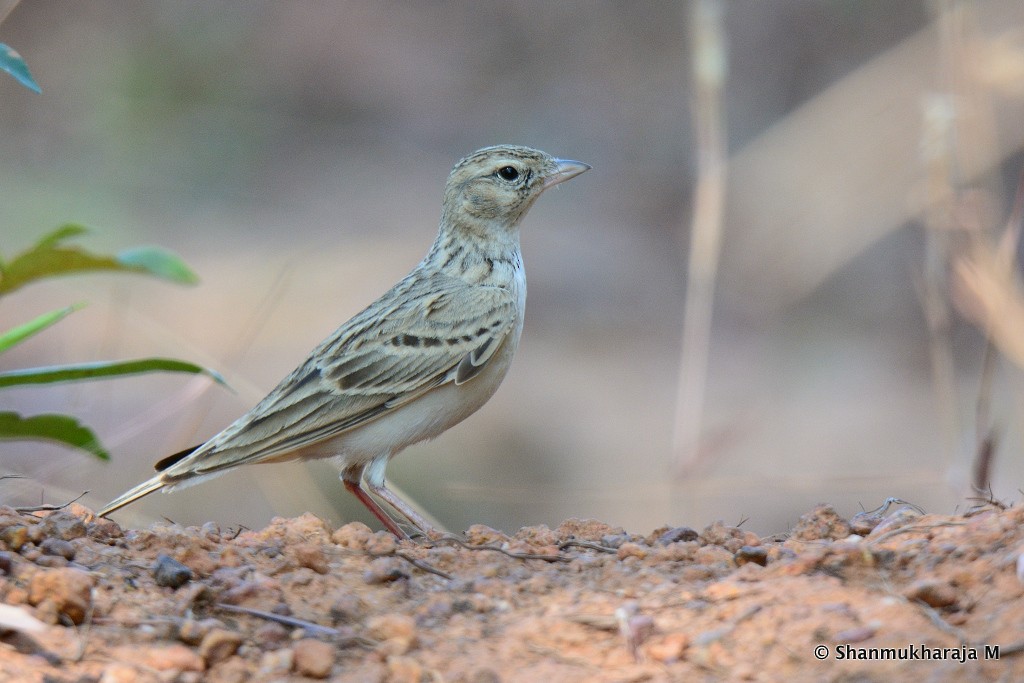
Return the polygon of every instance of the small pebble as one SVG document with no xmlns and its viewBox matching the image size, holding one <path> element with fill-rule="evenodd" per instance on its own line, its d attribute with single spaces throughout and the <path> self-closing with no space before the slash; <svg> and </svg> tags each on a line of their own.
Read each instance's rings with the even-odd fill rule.
<svg viewBox="0 0 1024 683">
<path fill-rule="evenodd" d="M 201 532 L 206 539 L 217 544 L 221 541 L 221 534 L 219 526 L 214 522 L 210 521 L 203 524 L 201 528 Z"/>
<path fill-rule="evenodd" d="M 168 556 L 164 554 L 159 554 L 152 569 L 156 583 L 160 586 L 175 588 L 179 588 L 193 578 L 193 573 L 188 567 Z"/>
<path fill-rule="evenodd" d="M 425 679 L 423 666 L 413 658 L 405 656 L 392 656 L 387 658 L 388 680 L 391 683 L 420 683 L 420 681 Z"/>
<path fill-rule="evenodd" d="M 6 574 L 10 574 L 14 566 L 14 553 L 7 551 L 0 551 L 0 573 Z"/>
<path fill-rule="evenodd" d="M 337 545 L 355 550 L 363 550 L 370 539 L 374 534 L 368 526 L 360 522 L 353 522 L 343 526 L 336 530 L 331 535 L 331 541 Z"/>
<path fill-rule="evenodd" d="M 210 632 L 223 626 L 222 622 L 217 619 L 209 618 L 204 620 L 187 619 L 179 625 L 177 637 L 180 641 L 190 645 L 199 645 Z"/>
<path fill-rule="evenodd" d="M 336 652 L 334 646 L 315 639 L 308 638 L 297 641 L 292 649 L 294 660 L 294 669 L 298 674 L 312 678 L 323 679 L 329 675 L 334 663 Z"/>
<path fill-rule="evenodd" d="M 617 534 L 611 534 L 602 536 L 600 540 L 600 544 L 608 548 L 617 549 L 625 543 L 630 541 L 630 535 L 626 533 L 619 533 Z"/>
<path fill-rule="evenodd" d="M 66 567 L 69 563 L 67 559 L 63 557 L 55 555 L 41 555 L 41 554 L 33 558 L 33 560 L 38 566 L 50 568 L 62 567 Z"/>
<path fill-rule="evenodd" d="M 819 504 L 815 509 L 801 516 L 791 532 L 791 538 L 795 540 L 807 541 L 822 540 L 837 540 L 849 536 L 851 532 L 850 525 L 831 505 Z"/>
<path fill-rule="evenodd" d="M 124 538 L 124 532 L 116 522 L 105 518 L 103 519 L 96 519 L 86 525 L 87 532 L 88 536 L 94 540 L 109 545 L 113 545 L 120 539 Z"/>
<path fill-rule="evenodd" d="M 839 643 L 855 643 L 862 642 L 871 638 L 877 633 L 877 628 L 870 625 L 864 625 L 843 630 L 834 634 L 832 641 Z"/>
<path fill-rule="evenodd" d="M 0 532 L 0 541 L 6 544 L 8 549 L 17 552 L 29 541 L 28 530 L 24 525 L 13 525 L 3 528 Z"/>
<path fill-rule="evenodd" d="M 319 574 L 327 574 L 329 570 L 329 562 L 326 553 L 321 545 L 310 543 L 300 543 L 290 549 L 296 561 L 299 566 L 310 569 Z"/>
<path fill-rule="evenodd" d="M 631 557 L 636 557 L 643 560 L 649 553 L 649 548 L 646 547 L 634 542 L 629 542 L 621 545 L 618 549 L 617 557 L 621 560 Z"/>
<path fill-rule="evenodd" d="M 31 578 L 28 600 L 31 605 L 39 605 L 43 603 L 51 603 L 59 613 L 63 614 L 76 624 L 82 624 L 93 603 L 91 594 L 94 582 L 92 576 L 84 571 L 68 568 L 58 568 L 38 571 Z"/>
<path fill-rule="evenodd" d="M 668 664 L 678 661 L 683 657 L 690 643 L 690 637 L 684 633 L 676 632 L 667 634 L 650 642 L 643 648 L 643 652 L 648 656 L 660 662 Z"/>
<path fill-rule="evenodd" d="M 658 537 L 657 543 L 661 545 L 666 545 L 679 542 L 685 542 L 696 541 L 699 536 L 697 531 L 689 527 L 682 526 L 670 529 Z"/>
<path fill-rule="evenodd" d="M 205 661 L 210 666 L 223 661 L 235 654 L 243 640 L 240 634 L 225 629 L 217 628 L 208 632 L 203 638 L 198 650 L 200 655 Z"/>
<path fill-rule="evenodd" d="M 106 666 L 103 670 L 98 683 L 136 683 L 141 680 L 138 671 L 134 668 L 126 664 L 118 663 L 114 663 Z"/>
<path fill-rule="evenodd" d="M 382 531 L 375 534 L 372 538 L 368 540 L 365 547 L 365 551 L 371 555 L 386 555 L 394 553 L 397 548 L 397 539 L 390 532 Z"/>
<path fill-rule="evenodd" d="M 63 510 L 47 516 L 38 527 L 41 533 L 46 537 L 51 537 L 66 541 L 86 536 L 87 528 L 83 520 L 67 511 Z"/>
<path fill-rule="evenodd" d="M 75 548 L 69 541 L 52 537 L 50 537 L 43 540 L 40 546 L 40 549 L 44 555 L 59 556 L 69 561 L 75 558 Z"/>
<path fill-rule="evenodd" d="M 949 583 L 928 579 L 924 579 L 911 584 L 903 593 L 908 600 L 914 600 L 922 602 L 934 608 L 948 607 L 957 604 L 957 592 Z"/>
<path fill-rule="evenodd" d="M 364 582 L 371 585 L 387 583 L 409 577 L 400 561 L 394 557 L 379 557 L 372 561 L 363 576 Z"/>
<path fill-rule="evenodd" d="M 140 661 L 145 665 L 159 671 L 196 672 L 201 672 L 205 670 L 205 663 L 201 657 L 189 647 L 181 644 L 173 644 L 168 646 L 158 647 L 141 652 Z"/>
<path fill-rule="evenodd" d="M 869 534 L 869 538 L 875 538 L 889 532 L 915 522 L 922 516 L 920 512 L 908 506 L 904 506 L 898 508 L 879 522 Z"/>
<path fill-rule="evenodd" d="M 734 554 L 734 560 L 737 566 L 749 563 L 766 566 L 768 561 L 768 549 L 762 546 L 754 546 L 744 545 Z"/>
<path fill-rule="evenodd" d="M 281 647 L 289 641 L 290 631 L 282 625 L 276 622 L 268 621 L 256 629 L 253 635 L 253 640 L 257 646 L 264 650 L 273 650 Z"/>
<path fill-rule="evenodd" d="M 469 679 L 469 683 L 501 683 L 501 678 L 493 669 L 487 668 L 479 669 L 472 673 Z"/>
<path fill-rule="evenodd" d="M 408 652 L 416 642 L 416 625 L 414 620 L 411 616 L 402 614 L 384 614 L 371 618 L 367 623 L 368 635 L 375 640 L 380 641 L 380 649 L 390 655 L 402 655 Z"/>
<path fill-rule="evenodd" d="M 294 663 L 294 651 L 290 648 L 284 648 L 264 653 L 260 659 L 258 673 L 261 675 L 279 675 L 284 674 L 292 670 Z"/>
<path fill-rule="evenodd" d="M 884 519 L 883 515 L 877 511 L 871 511 L 867 512 L 861 512 L 854 515 L 850 520 L 851 533 L 861 536 L 867 536 Z"/>
<path fill-rule="evenodd" d="M 508 541 L 508 537 L 503 533 L 488 526 L 481 524 L 474 524 L 467 529 L 464 535 L 466 543 L 470 545 L 477 545 L 500 544 Z"/>
</svg>

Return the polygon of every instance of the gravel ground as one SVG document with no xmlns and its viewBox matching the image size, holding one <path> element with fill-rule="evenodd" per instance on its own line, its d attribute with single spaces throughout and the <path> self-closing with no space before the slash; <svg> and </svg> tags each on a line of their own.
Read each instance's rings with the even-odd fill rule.
<svg viewBox="0 0 1024 683">
<path fill-rule="evenodd" d="M 827 505 L 808 512 L 784 538 L 766 538 L 717 522 L 701 530 L 665 527 L 640 536 L 594 521 L 568 520 L 557 528 L 529 527 L 511 535 L 476 525 L 461 536 L 426 542 L 401 542 L 356 522 L 334 529 L 313 515 L 274 520 L 260 531 L 168 525 L 126 530 L 81 506 L 29 515 L 0 506 L 0 680 L 31 683 L 254 681 L 589 681 L 1024 681 L 1024 507 L 985 506 L 963 516 L 926 515 L 896 502 L 885 510 L 844 520 Z"/>
</svg>

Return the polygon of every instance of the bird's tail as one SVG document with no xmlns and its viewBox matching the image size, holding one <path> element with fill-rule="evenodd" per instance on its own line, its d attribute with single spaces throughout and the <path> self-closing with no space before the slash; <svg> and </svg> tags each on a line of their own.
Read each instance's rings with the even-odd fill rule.
<svg viewBox="0 0 1024 683">
<path fill-rule="evenodd" d="M 97 517 L 104 517 L 113 512 L 147 495 L 164 487 L 166 484 L 162 475 L 157 475 L 124 493 L 112 501 L 97 513 Z"/>
</svg>

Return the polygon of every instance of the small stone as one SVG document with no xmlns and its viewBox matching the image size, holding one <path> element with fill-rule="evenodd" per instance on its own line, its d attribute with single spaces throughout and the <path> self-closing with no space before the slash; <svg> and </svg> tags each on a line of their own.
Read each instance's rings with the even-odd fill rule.
<svg viewBox="0 0 1024 683">
<path fill-rule="evenodd" d="M 193 577 L 192 571 L 186 566 L 170 557 L 164 554 L 159 554 L 152 569 L 157 585 L 177 589 L 192 579 Z"/>
<path fill-rule="evenodd" d="M 54 568 L 61 567 L 65 567 L 70 563 L 67 559 L 63 557 L 55 555 L 42 555 L 41 553 L 32 558 L 34 563 L 41 567 Z"/>
<path fill-rule="evenodd" d="M 689 527 L 682 526 L 673 528 L 661 534 L 656 542 L 661 545 L 666 545 L 679 542 L 685 542 L 696 541 L 699 537 L 699 533 L 695 530 Z"/>
<path fill-rule="evenodd" d="M 40 546 L 40 549 L 44 555 L 59 556 L 69 561 L 74 559 L 75 553 L 75 547 L 69 541 L 52 537 L 50 537 L 43 540 Z"/>
<path fill-rule="evenodd" d="M 253 677 L 252 664 L 246 660 L 241 649 L 237 655 L 231 657 L 217 665 L 211 676 L 204 676 L 196 683 L 204 683 L 204 681 L 214 681 L 217 683 L 249 683 Z"/>
<path fill-rule="evenodd" d="M 284 674 L 292 670 L 294 663 L 294 651 L 290 648 L 284 648 L 264 653 L 260 659 L 258 673 L 262 675 L 279 675 Z"/>
<path fill-rule="evenodd" d="M 13 525 L 3 528 L 0 532 L 0 540 L 6 545 L 9 550 L 17 552 L 28 542 L 28 529 L 23 525 Z"/>
<path fill-rule="evenodd" d="M 113 545 L 120 539 L 124 538 L 124 532 L 117 523 L 109 519 L 104 518 L 100 519 L 96 519 L 86 525 L 87 535 L 94 540 L 109 545 Z"/>
<path fill-rule="evenodd" d="M 525 543 L 530 546 L 537 547 L 556 546 L 560 543 L 560 539 L 550 528 L 543 524 L 535 526 L 521 528 L 514 536 L 514 539 Z"/>
<path fill-rule="evenodd" d="M 403 566 L 397 558 L 393 557 L 380 557 L 373 560 L 364 574 L 363 578 L 366 583 L 372 585 L 392 582 L 409 576 L 404 570 Z"/>
<path fill-rule="evenodd" d="M 867 536 L 884 518 L 882 513 L 878 511 L 868 511 L 855 514 L 850 520 L 851 533 L 861 536 Z"/>
<path fill-rule="evenodd" d="M 734 560 L 737 566 L 749 563 L 766 566 L 768 559 L 768 549 L 762 546 L 754 546 L 744 545 L 734 554 Z"/>
<path fill-rule="evenodd" d="M 353 522 L 343 526 L 336 530 L 331 535 L 332 542 L 342 547 L 357 550 L 364 550 L 367 543 L 374 534 L 368 526 L 360 522 Z"/>
<path fill-rule="evenodd" d="M 617 534 L 611 534 L 603 536 L 600 540 L 600 544 L 608 548 L 617 549 L 625 543 L 629 542 L 632 539 L 628 533 L 619 533 Z"/>
<path fill-rule="evenodd" d="M 366 610 L 366 604 L 360 597 L 351 593 L 345 593 L 337 597 L 337 598 L 331 605 L 328 612 L 334 623 L 352 623 L 361 620 Z"/>
<path fill-rule="evenodd" d="M 364 550 L 371 555 L 386 555 L 394 553 L 397 549 L 397 539 L 390 532 L 384 531 L 376 533 L 367 543 Z"/>
<path fill-rule="evenodd" d="M 487 668 L 475 670 L 470 676 L 469 683 L 501 683 L 501 678 L 493 669 Z"/>
<path fill-rule="evenodd" d="M 290 549 L 296 561 L 299 566 L 310 569 L 319 574 L 327 574 L 329 570 L 329 562 L 322 546 L 311 543 L 300 543 Z"/>
<path fill-rule="evenodd" d="M 508 536 L 501 532 L 483 524 L 474 524 L 467 529 L 465 533 L 465 543 L 475 546 L 497 544 L 499 545 L 508 541 Z"/>
<path fill-rule="evenodd" d="M 595 519 L 588 519 L 570 518 L 561 523 L 554 533 L 561 539 L 574 539 L 592 542 L 597 542 L 604 536 L 623 532 L 622 527 L 614 527 Z"/>
<path fill-rule="evenodd" d="M 643 560 L 648 554 L 650 550 L 646 547 L 634 542 L 629 542 L 621 545 L 618 549 L 617 556 L 619 560 L 623 560 L 629 557 L 636 557 Z"/>
<path fill-rule="evenodd" d="M 210 521 L 203 524 L 200 530 L 204 537 L 208 540 L 215 543 L 219 543 L 222 539 L 220 528 L 215 522 Z"/>
<path fill-rule="evenodd" d="M 240 634 L 225 629 L 217 628 L 208 632 L 203 638 L 199 648 L 199 654 L 209 666 L 222 662 L 235 654 L 243 640 Z"/>
<path fill-rule="evenodd" d="M 328 676 L 334 664 L 336 653 L 335 648 L 329 644 L 315 639 L 307 638 L 297 641 L 292 649 L 294 660 L 294 670 L 301 675 L 313 678 L 322 679 Z"/>
<path fill-rule="evenodd" d="M 953 586 L 946 582 L 924 579 L 911 584 L 902 594 L 909 600 L 914 600 L 922 602 L 934 608 L 949 607 L 957 603 L 957 593 Z"/>
<path fill-rule="evenodd" d="M 61 540 L 68 541 L 86 536 L 87 528 L 84 521 L 67 510 L 62 510 L 47 516 L 39 526 L 44 536 L 57 538 Z"/>
<path fill-rule="evenodd" d="M 192 671 L 201 672 L 205 670 L 204 660 L 190 648 L 180 644 L 173 644 L 168 646 L 149 649 L 143 652 L 141 659 L 147 666 L 160 671 L 172 671 L 183 672 Z"/>
<path fill-rule="evenodd" d="M 129 665 L 118 663 L 108 665 L 104 668 L 100 677 L 98 683 L 136 683 L 141 680 L 138 671 Z"/>
<path fill-rule="evenodd" d="M 82 624 L 92 604 L 91 593 L 93 586 L 93 579 L 88 573 L 76 569 L 66 568 L 39 570 L 32 576 L 29 592 L 29 604 L 36 605 L 46 602 L 52 603 L 58 612 L 65 615 L 75 624 Z"/>
<path fill-rule="evenodd" d="M 871 638 L 876 634 L 878 629 L 874 626 L 870 625 L 863 625 L 854 627 L 840 631 L 834 634 L 832 641 L 839 643 L 855 643 L 862 642 Z"/>
<path fill-rule="evenodd" d="M 668 664 L 681 660 L 691 640 L 686 633 L 674 632 L 652 640 L 643 647 L 643 652 L 648 656 L 662 663 Z"/>
<path fill-rule="evenodd" d="M 37 523 L 27 527 L 28 541 L 37 545 L 41 542 L 46 535 L 43 526 Z"/>
<path fill-rule="evenodd" d="M 11 573 L 15 563 L 14 558 L 15 557 L 14 553 L 7 551 L 0 551 L 0 573 L 7 574 Z"/>
<path fill-rule="evenodd" d="M 253 635 L 253 640 L 256 645 L 264 650 L 271 650 L 279 648 L 286 644 L 289 640 L 290 631 L 277 622 L 269 621 L 257 628 Z"/>
<path fill-rule="evenodd" d="M 210 618 L 202 620 L 188 619 L 181 623 L 176 637 L 183 642 L 190 645 L 199 645 L 210 632 L 223 627 L 223 623 L 216 619 Z"/>
<path fill-rule="evenodd" d="M 704 529 L 699 536 L 699 542 L 705 546 L 718 546 L 727 550 L 731 553 L 735 553 L 739 548 L 745 545 L 760 545 L 760 540 L 756 534 L 735 526 L 729 526 L 719 520 Z"/>
<path fill-rule="evenodd" d="M 390 655 L 402 655 L 409 651 L 416 642 L 416 625 L 414 620 L 411 616 L 399 614 L 386 614 L 371 618 L 367 623 L 367 630 L 370 637 L 380 642 L 380 649 Z"/>
<path fill-rule="evenodd" d="M 888 532 L 916 522 L 922 516 L 921 512 L 909 506 L 902 506 L 895 510 L 879 522 L 869 534 L 869 538 L 876 538 Z"/>
<path fill-rule="evenodd" d="M 422 665 L 413 658 L 405 656 L 391 656 L 387 658 L 388 679 L 389 683 L 418 683 L 424 679 L 424 671 Z"/>
<path fill-rule="evenodd" d="M 848 537 L 851 532 L 850 524 L 838 514 L 832 506 L 825 504 L 819 504 L 815 509 L 801 516 L 791 533 L 791 539 L 806 541 L 823 540 L 837 540 Z"/>
</svg>

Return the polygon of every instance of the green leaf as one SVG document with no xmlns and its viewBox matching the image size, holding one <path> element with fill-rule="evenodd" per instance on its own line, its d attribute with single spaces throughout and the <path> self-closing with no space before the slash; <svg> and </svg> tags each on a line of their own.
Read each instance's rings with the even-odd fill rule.
<svg viewBox="0 0 1024 683">
<path fill-rule="evenodd" d="M 162 358 L 148 358 L 138 360 L 101 362 L 49 367 L 31 368 L 0 373 L 0 388 L 21 385 L 82 381 L 155 372 L 177 372 L 207 375 L 223 386 L 228 385 L 220 374 L 212 370 L 184 361 Z"/>
<path fill-rule="evenodd" d="M 77 224 L 66 224 L 59 227 L 39 240 L 34 249 L 39 250 L 52 249 L 62 242 L 66 241 L 74 237 L 80 236 L 88 233 L 88 229 L 81 225 Z"/>
<path fill-rule="evenodd" d="M 27 64 L 21 56 L 14 50 L 5 44 L 0 43 L 0 70 L 6 71 L 20 83 L 27 88 L 41 94 L 41 89 L 30 74 Z"/>
<path fill-rule="evenodd" d="M 12 412 L 0 412 L 0 439 L 13 440 L 40 440 L 58 443 L 84 450 L 103 460 L 109 460 L 110 456 L 90 429 L 82 425 L 73 417 L 56 414 L 46 414 L 28 417 L 24 417 Z"/>
<path fill-rule="evenodd" d="M 85 233 L 86 229 L 79 225 L 67 224 L 46 235 L 30 249 L 16 256 L 6 264 L 0 262 L 0 295 L 9 293 L 35 280 L 92 271 L 115 271 L 145 274 L 183 284 L 195 284 L 199 279 L 177 255 L 158 247 L 144 247 L 126 250 L 116 256 L 98 255 L 76 246 L 68 246 L 64 244 L 67 240 Z"/>
<path fill-rule="evenodd" d="M 182 284 L 196 284 L 199 280 L 198 276 L 189 268 L 179 256 L 165 249 L 154 246 L 146 246 L 124 250 L 117 255 L 117 261 L 127 268 L 137 272 L 144 272 L 164 279 Z"/>
<path fill-rule="evenodd" d="M 64 308 L 45 313 L 26 323 L 20 325 L 0 334 L 0 353 L 5 351 L 37 333 L 55 324 L 71 313 L 84 307 L 84 302 Z"/>
</svg>

